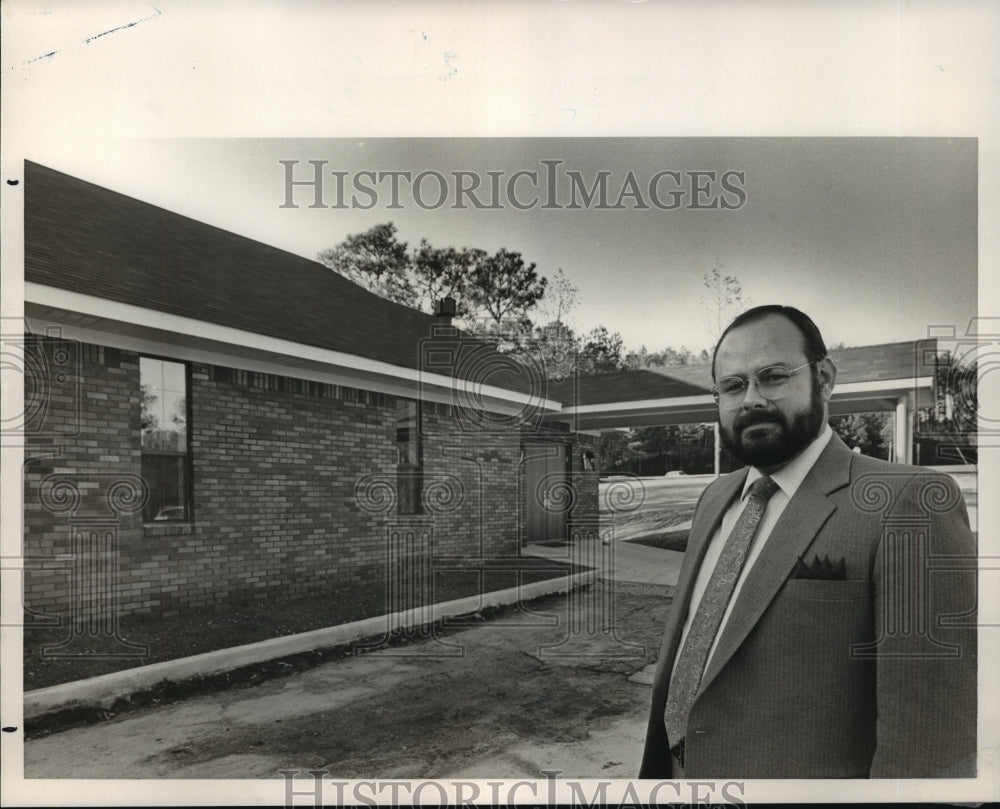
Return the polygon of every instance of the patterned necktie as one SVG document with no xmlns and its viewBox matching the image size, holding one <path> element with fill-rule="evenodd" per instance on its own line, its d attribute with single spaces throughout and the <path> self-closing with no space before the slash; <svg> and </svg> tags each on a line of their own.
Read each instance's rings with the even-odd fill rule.
<svg viewBox="0 0 1000 809">
<path fill-rule="evenodd" d="M 677 745 L 685 736 L 688 716 L 698 690 L 710 651 L 746 559 L 751 544 L 771 496 L 777 491 L 778 487 L 771 478 L 765 476 L 757 480 L 751 487 L 748 501 L 722 551 L 695 614 L 670 683 L 669 694 L 664 714 L 665 725 L 671 745 Z"/>
</svg>

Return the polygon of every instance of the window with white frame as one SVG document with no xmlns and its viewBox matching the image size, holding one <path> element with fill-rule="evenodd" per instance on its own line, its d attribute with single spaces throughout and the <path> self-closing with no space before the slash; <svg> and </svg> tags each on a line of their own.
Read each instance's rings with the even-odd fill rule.
<svg viewBox="0 0 1000 809">
<path fill-rule="evenodd" d="M 188 419 L 188 381 L 187 366 L 183 363 L 148 357 L 140 357 L 142 476 L 148 488 L 149 496 L 143 511 L 143 522 L 152 523 L 190 520 L 190 507 Z"/>
</svg>

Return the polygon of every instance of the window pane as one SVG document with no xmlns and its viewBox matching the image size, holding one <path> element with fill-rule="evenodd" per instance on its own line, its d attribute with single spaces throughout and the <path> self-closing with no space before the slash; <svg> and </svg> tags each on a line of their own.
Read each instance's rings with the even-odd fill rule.
<svg viewBox="0 0 1000 809">
<path fill-rule="evenodd" d="M 188 512 L 186 394 L 186 366 L 182 363 L 140 356 L 142 473 L 149 490 L 149 498 L 143 512 L 144 522 L 181 521 L 189 519 Z"/>
<path fill-rule="evenodd" d="M 177 392 L 183 395 L 185 387 L 185 369 L 184 364 L 160 360 L 162 368 L 162 387 L 166 390 Z"/>
<path fill-rule="evenodd" d="M 421 512 L 422 475 L 418 417 L 419 413 L 416 401 L 401 400 L 396 404 L 395 417 L 395 431 L 397 454 L 397 510 L 399 514 L 417 514 Z"/>
<path fill-rule="evenodd" d="M 399 514 L 421 514 L 422 470 L 418 467 L 405 465 L 401 464 L 397 469 L 397 510 Z"/>
<path fill-rule="evenodd" d="M 186 495 L 187 489 L 185 477 L 186 457 L 182 455 L 159 455 L 148 453 L 142 453 L 142 474 L 149 490 L 149 497 L 143 515 L 144 522 L 179 520 L 187 520 L 186 505 Z"/>
<path fill-rule="evenodd" d="M 186 408 L 186 377 L 184 364 L 170 361 L 140 357 L 140 375 L 142 400 L 141 445 L 143 449 L 187 452 Z"/>
<path fill-rule="evenodd" d="M 415 402 L 403 400 L 397 403 L 395 414 L 397 454 L 397 462 L 402 465 L 416 466 L 420 464 L 418 427 L 417 422 L 417 406 Z"/>
</svg>

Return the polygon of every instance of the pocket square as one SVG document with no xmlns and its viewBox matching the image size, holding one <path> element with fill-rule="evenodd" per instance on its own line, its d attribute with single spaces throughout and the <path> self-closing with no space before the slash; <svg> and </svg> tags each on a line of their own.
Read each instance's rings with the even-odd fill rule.
<svg viewBox="0 0 1000 809">
<path fill-rule="evenodd" d="M 827 555 L 822 556 L 816 555 L 807 563 L 800 556 L 789 578 L 802 579 L 829 580 L 846 580 L 846 563 L 843 557 L 833 563 Z"/>
</svg>

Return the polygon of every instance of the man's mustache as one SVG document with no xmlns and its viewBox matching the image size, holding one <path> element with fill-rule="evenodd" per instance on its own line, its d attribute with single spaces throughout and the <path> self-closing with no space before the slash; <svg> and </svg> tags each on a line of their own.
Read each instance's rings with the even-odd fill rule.
<svg viewBox="0 0 1000 809">
<path fill-rule="evenodd" d="M 780 426 L 784 426 L 784 422 L 779 415 L 763 411 L 750 411 L 735 418 L 733 425 L 735 430 L 742 430 L 755 424 L 772 423 Z"/>
</svg>

